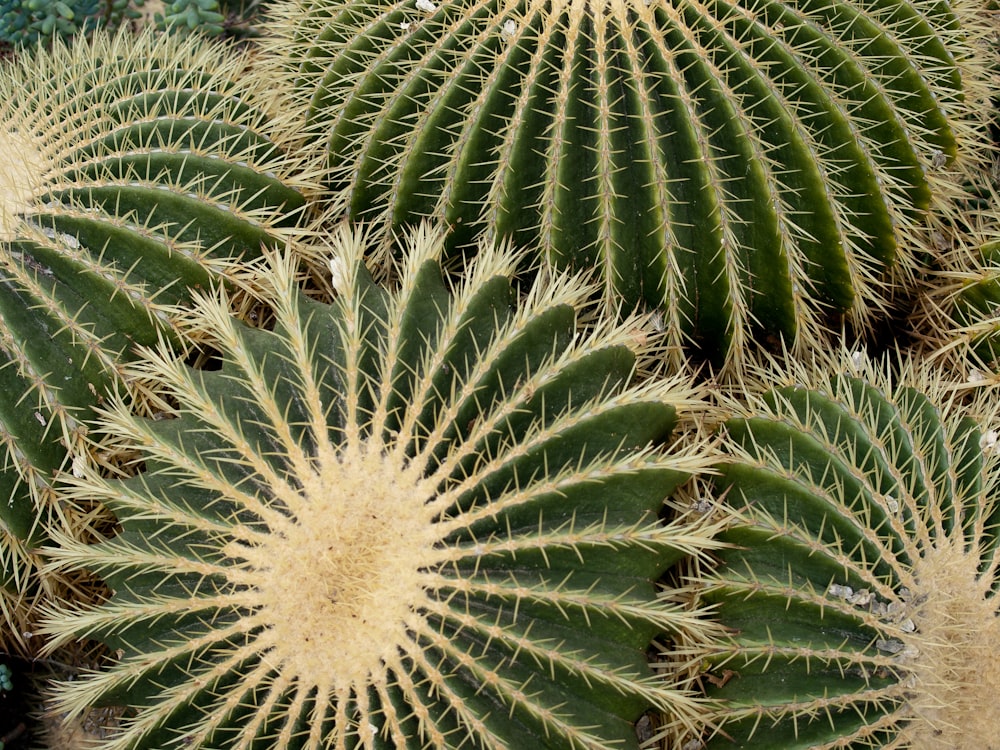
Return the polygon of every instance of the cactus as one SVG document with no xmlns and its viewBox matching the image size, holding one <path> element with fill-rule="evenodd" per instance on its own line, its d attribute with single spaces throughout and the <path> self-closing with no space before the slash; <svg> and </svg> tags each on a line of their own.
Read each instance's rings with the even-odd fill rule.
<svg viewBox="0 0 1000 750">
<path fill-rule="evenodd" d="M 930 356 L 965 374 L 970 381 L 982 382 L 995 377 L 1000 367 L 1000 240 L 996 239 L 995 217 L 993 227 L 988 234 L 992 236 L 974 244 L 970 247 L 962 246 L 947 254 L 938 269 L 928 277 L 926 293 L 912 316 L 911 325 Z M 974 233 L 970 239 L 981 237 L 981 233 Z"/>
<path fill-rule="evenodd" d="M 158 28 L 184 33 L 196 32 L 208 36 L 224 36 L 232 38 L 244 38 L 258 36 L 257 17 L 263 0 L 168 0 L 160 3 L 161 8 L 153 11 L 151 15 Z"/>
<path fill-rule="evenodd" d="M 715 3 L 684 6 L 662 0 L 588 3 L 440 2 L 430 0 L 288 0 L 275 4 L 265 38 L 268 74 L 284 84 L 330 154 L 329 185 L 343 196 L 351 217 L 398 227 L 426 215 L 449 223 L 453 248 L 468 248 L 480 232 L 538 248 L 554 264 L 599 270 L 609 298 L 661 309 L 673 349 L 736 366 L 755 341 L 804 349 L 845 322 L 862 334 L 903 296 L 930 245 L 923 226 L 927 212 L 947 214 L 964 173 L 978 171 L 985 161 L 986 55 L 979 42 L 988 32 L 983 9 L 965 4 L 882 2 Z"/>
<path fill-rule="evenodd" d="M 0 96 L 7 105 L 0 120 L 0 231 L 2 346 L 6 366 L 0 368 L 4 392 L 29 394 L 3 403 L 3 441 L 16 471 L 4 472 L 0 497 L 18 496 L 20 483 L 45 484 L 65 461 L 65 449 L 85 427 L 79 414 L 101 397 L 121 361 L 135 344 L 154 344 L 162 327 L 163 310 L 183 300 L 191 288 L 206 288 L 219 276 L 236 277 L 240 272 L 236 260 L 259 257 L 262 246 L 282 244 L 304 215 L 302 161 L 288 156 L 273 139 L 275 125 L 261 86 L 240 81 L 247 59 L 198 44 L 144 33 L 134 40 L 124 33 L 23 58 L 0 72 Z M 30 539 L 36 520 L 28 504 L 16 502 L 0 514 L 14 535 Z"/>
<path fill-rule="evenodd" d="M 681 376 L 633 384 L 634 372 L 649 358 L 654 332 L 637 317 L 580 330 L 592 286 L 565 274 L 541 279 L 518 296 L 509 280 L 519 263 L 516 253 L 484 247 L 452 295 L 441 278 L 442 235 L 419 226 L 409 238 L 399 284 L 391 292 L 373 282 L 361 259 L 366 241 L 361 231 L 343 229 L 332 242 L 333 305 L 307 299 L 292 287 L 287 261 L 276 258 L 262 276 L 272 284 L 273 330 L 251 329 L 232 320 L 224 299 L 204 297 L 189 324 L 218 343 L 221 370 L 194 370 L 160 348 L 133 369 L 158 385 L 175 409 L 156 420 L 137 418 L 120 399 L 105 408 L 102 426 L 136 447 L 136 476 L 115 480 L 90 469 L 68 489 L 74 496 L 99 498 L 119 516 L 122 533 L 93 546 L 59 538 L 54 565 L 97 572 L 115 593 L 102 605 L 49 611 L 45 630 L 55 643 L 98 637 L 122 655 L 110 668 L 58 686 L 53 707 L 71 718 L 89 706 L 124 701 L 129 708 L 119 734 L 101 748 L 367 748 L 636 748 L 634 722 L 649 705 L 689 722 L 695 703 L 648 667 L 645 653 L 653 636 L 705 626 L 653 586 L 658 575 L 677 557 L 712 548 L 708 525 L 660 522 L 663 501 L 683 478 L 709 463 L 703 443 L 663 443 L 698 395 Z"/>
<path fill-rule="evenodd" d="M 307 219 L 308 167 L 293 154 L 295 131 L 285 127 L 264 86 L 244 76 L 247 57 L 190 40 L 158 38 L 147 32 L 138 36 L 95 34 L 93 41 L 79 40 L 70 46 L 57 41 L 50 52 L 25 53 L 0 69 L 0 274 L 0 438 L 4 470 L 0 475 L 0 587 L 8 588 L 3 612 L 14 641 L 3 645 L 24 653 L 23 632 L 32 632 L 37 601 L 59 593 L 37 577 L 39 547 L 51 522 L 85 536 L 101 534 L 90 503 L 75 509 L 53 495 L 60 475 L 73 469 L 69 451 L 74 450 L 75 461 L 100 460 L 98 451 L 86 448 L 88 419 L 138 344 L 152 344 L 171 331 L 168 311 L 197 287 L 208 288 L 220 277 L 243 285 L 241 259 L 260 257 L 262 246 L 283 245 Z"/>
<path fill-rule="evenodd" d="M 720 536 L 734 547 L 719 552 L 719 566 L 704 592 L 704 602 L 716 604 L 719 621 L 731 630 L 731 637 L 706 654 L 708 693 L 720 702 L 717 731 L 707 748 L 984 748 L 996 744 L 995 694 L 1000 685 L 1000 622 L 996 596 L 1000 587 L 998 409 L 995 393 L 967 393 L 927 364 L 900 357 L 898 362 L 873 363 L 858 351 L 842 361 L 821 361 L 811 368 L 795 365 L 769 377 L 773 388 L 742 405 L 724 427 L 731 460 L 723 466 L 718 486 L 744 519 Z"/>
</svg>

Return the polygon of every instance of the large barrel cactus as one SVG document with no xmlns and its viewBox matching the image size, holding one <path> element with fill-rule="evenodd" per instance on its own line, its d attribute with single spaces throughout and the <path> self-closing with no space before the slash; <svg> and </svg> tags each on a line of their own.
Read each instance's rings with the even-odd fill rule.
<svg viewBox="0 0 1000 750">
<path fill-rule="evenodd" d="M 68 450 L 78 448 L 76 462 L 86 461 L 87 420 L 137 346 L 171 334 L 165 310 L 187 298 L 192 288 L 209 288 L 219 277 L 240 284 L 240 261 L 259 257 L 263 247 L 281 245 L 306 219 L 307 164 L 289 151 L 298 131 L 282 122 L 264 85 L 244 77 L 248 57 L 198 42 L 123 33 L 114 37 L 97 33 L 92 42 L 55 43 L 51 52 L 29 51 L 0 68 L 0 349 L 0 445 L 4 470 L 0 474 L 0 582 L 20 604 L 4 606 L 5 621 L 14 609 L 26 614 L 41 582 L 32 573 L 38 561 L 32 557 L 53 519 L 64 528 L 86 525 L 89 504 L 74 521 L 71 508 L 53 497 L 53 485 L 61 473 L 72 470 Z"/>
<path fill-rule="evenodd" d="M 610 2 L 514 2 L 510 0 L 287 0 L 274 6 L 268 47 L 274 75 L 286 83 L 329 154 L 329 184 L 343 196 L 350 216 L 397 227 L 429 215 L 450 224 L 452 246 L 467 247 L 480 232 L 535 247 L 556 264 L 599 270 L 610 298 L 661 309 L 675 354 L 685 348 L 720 364 L 739 361 L 755 340 L 805 348 L 824 330 L 847 323 L 862 332 L 891 306 L 930 245 L 922 226 L 926 211 L 946 207 L 959 191 L 957 175 L 969 169 L 984 152 L 985 135 L 975 123 L 985 110 L 982 13 L 942 2 L 719 2 L 686 4 L 662 0 Z"/>
<path fill-rule="evenodd" d="M 219 300 L 206 299 L 190 323 L 216 339 L 223 360 L 220 371 L 194 370 L 159 350 L 135 369 L 159 384 L 176 409 L 156 420 L 137 419 L 121 401 L 112 402 L 102 423 L 137 449 L 136 476 L 111 480 L 89 470 L 70 490 L 78 496 L 99 498 L 118 514 L 123 532 L 94 546 L 66 538 L 53 553 L 57 565 L 98 572 L 115 593 L 104 605 L 52 611 L 45 630 L 58 641 L 98 637 L 122 655 L 110 668 L 58 686 L 55 708 L 73 716 L 93 704 L 123 702 L 128 708 L 117 735 L 100 748 L 585 748 L 638 747 L 633 723 L 647 707 L 659 708 L 676 721 L 691 720 L 692 701 L 647 665 L 647 647 L 661 633 L 703 627 L 653 584 L 671 560 L 712 547 L 707 525 L 660 522 L 664 500 L 684 477 L 706 465 L 706 451 L 695 441 L 669 447 L 663 443 L 697 395 L 680 378 L 633 383 L 637 359 L 647 359 L 654 333 L 637 318 L 580 330 L 582 306 L 593 289 L 576 277 L 556 276 L 518 296 L 509 285 L 517 256 L 485 247 L 452 295 L 441 278 L 441 237 L 419 229 L 411 239 L 397 290 L 375 286 L 362 262 L 363 236 L 352 229 L 335 238 L 331 263 L 337 296 L 330 307 L 297 294 L 283 260 L 265 273 L 275 286 L 273 330 L 252 329 L 233 321 Z"/>
<path fill-rule="evenodd" d="M 730 639 L 708 653 L 706 684 L 721 704 L 722 729 L 707 743 L 707 748 L 984 748 L 996 746 L 996 695 L 1000 685 L 1000 598 L 1000 504 L 998 500 L 998 408 L 995 392 L 966 394 L 927 366 L 902 360 L 891 377 L 856 353 L 853 358 L 771 376 L 775 388 L 752 400 L 725 427 L 732 461 L 723 466 L 719 487 L 745 519 L 720 537 L 735 546 L 719 553 L 721 563 L 705 595 L 731 633 Z"/>
</svg>

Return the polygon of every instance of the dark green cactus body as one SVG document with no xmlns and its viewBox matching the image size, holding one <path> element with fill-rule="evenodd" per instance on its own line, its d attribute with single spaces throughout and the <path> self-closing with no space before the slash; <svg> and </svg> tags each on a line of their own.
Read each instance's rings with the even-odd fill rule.
<svg viewBox="0 0 1000 750">
<path fill-rule="evenodd" d="M 694 394 L 679 380 L 632 384 L 636 355 L 646 358 L 644 328 L 637 318 L 580 333 L 576 313 L 594 289 L 576 279 L 556 278 L 518 298 L 509 285 L 516 257 L 484 249 L 453 296 L 441 279 L 441 238 L 422 232 L 412 240 L 398 290 L 375 286 L 361 260 L 365 247 L 358 234 L 342 234 L 332 246 L 336 300 L 328 307 L 297 293 L 285 261 L 274 267 L 274 331 L 253 330 L 233 322 L 215 299 L 199 306 L 191 321 L 218 340 L 224 364 L 215 372 L 193 371 L 160 350 L 137 372 L 161 384 L 178 408 L 172 419 L 141 420 L 116 402 L 104 426 L 127 438 L 142 455 L 144 471 L 124 482 L 87 472 L 72 493 L 99 498 L 117 513 L 122 535 L 93 546 L 69 542 L 52 554 L 66 566 L 97 571 L 116 593 L 103 605 L 56 614 L 45 628 L 58 639 L 102 638 L 123 657 L 106 671 L 60 688 L 59 707 L 74 714 L 95 703 L 122 701 L 138 709 L 109 748 L 457 748 L 637 748 L 634 720 L 651 704 L 676 719 L 691 711 L 678 692 L 651 671 L 644 651 L 663 629 L 684 629 L 679 606 L 657 598 L 654 580 L 679 555 L 711 542 L 703 527 L 658 522 L 662 499 L 691 471 L 706 463 L 701 447 L 658 448 Z"/>
<path fill-rule="evenodd" d="M 722 730 L 707 744 L 708 748 L 874 748 L 987 747 L 997 729 L 988 697 L 1000 682 L 994 654 L 1000 643 L 996 598 L 1000 584 L 1000 506 L 997 502 L 996 403 L 987 396 L 975 397 L 966 413 L 938 376 L 905 363 L 896 385 L 867 365 L 849 362 L 816 367 L 813 377 L 797 370 L 725 427 L 733 462 L 721 466 L 720 490 L 744 515 L 743 523 L 722 534 L 734 547 L 719 552 L 720 566 L 705 596 L 733 636 L 708 656 L 717 686 L 708 692 L 721 702 Z M 822 370 L 841 369 L 845 372 L 825 379 Z"/>
<path fill-rule="evenodd" d="M 264 248 L 279 246 L 305 219 L 305 186 L 274 128 L 274 113 L 261 87 L 240 81 L 247 60 L 223 50 L 210 50 L 196 42 L 123 34 L 114 38 L 103 36 L 8 65 L 0 82 L 5 100 L 0 147 L 6 161 L 0 168 L 0 378 L 3 382 L 0 429 L 8 469 L 0 477 L 0 522 L 5 530 L 30 546 L 42 538 L 52 480 L 67 467 L 67 448 L 80 446 L 91 411 L 116 381 L 121 364 L 134 356 L 135 347 L 172 334 L 165 310 L 188 299 L 192 289 L 206 288 L 239 272 L 239 262 L 259 258 Z"/>
<path fill-rule="evenodd" d="M 900 291 L 892 286 L 911 272 L 922 241 L 916 227 L 936 199 L 930 184 L 957 153 L 958 134 L 968 117 L 956 55 L 967 55 L 954 13 L 944 3 L 751 3 L 587 2 L 533 3 L 291 0 L 275 8 L 273 55 L 330 154 L 330 185 L 345 195 L 351 217 L 399 226 L 429 215 L 451 226 L 453 247 L 467 247 L 480 232 L 536 247 L 556 264 L 599 270 L 613 298 L 663 309 L 677 349 L 692 348 L 717 363 L 737 361 L 752 337 L 778 337 L 807 347 L 821 329 L 847 316 L 861 328 Z"/>
</svg>

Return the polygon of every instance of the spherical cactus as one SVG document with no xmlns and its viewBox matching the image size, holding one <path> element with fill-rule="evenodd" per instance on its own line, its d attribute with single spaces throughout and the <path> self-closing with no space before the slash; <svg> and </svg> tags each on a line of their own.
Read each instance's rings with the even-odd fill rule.
<svg viewBox="0 0 1000 750">
<path fill-rule="evenodd" d="M 207 287 L 217 278 L 239 276 L 239 259 L 260 257 L 262 247 L 279 245 L 304 219 L 306 181 L 302 159 L 289 155 L 278 135 L 281 123 L 262 85 L 243 80 L 246 57 L 194 42 L 145 35 L 96 36 L 93 42 L 55 46 L 51 53 L 26 54 L 0 71 L 0 224 L 0 351 L 0 390 L 19 395 L 0 404 L 1 437 L 9 470 L 0 475 L 0 517 L 6 530 L 24 540 L 40 535 L 37 512 L 25 494 L 43 492 L 66 460 L 66 447 L 84 430 L 85 411 L 102 397 L 120 362 L 136 344 L 154 344 L 162 327 L 162 310 L 185 299 L 191 288 Z"/>
<path fill-rule="evenodd" d="M 633 722 L 650 706 L 689 722 L 693 703 L 647 666 L 651 638 L 700 625 L 656 592 L 654 581 L 673 559 L 711 547 L 708 527 L 659 521 L 664 501 L 683 478 L 708 464 L 703 444 L 665 445 L 679 415 L 697 404 L 695 391 L 679 377 L 633 383 L 637 359 L 647 360 L 654 333 L 637 318 L 579 329 L 585 301 L 594 289 L 578 277 L 552 276 L 516 296 L 509 281 L 519 262 L 511 252 L 484 247 L 452 296 L 441 277 L 441 237 L 421 228 L 411 237 L 397 290 L 378 287 L 362 264 L 363 236 L 346 229 L 332 245 L 333 305 L 311 301 L 294 290 L 284 261 L 272 266 L 274 330 L 251 329 L 231 320 L 223 300 L 199 304 L 190 324 L 216 339 L 223 363 L 218 371 L 193 370 L 161 349 L 135 369 L 160 387 L 177 409 L 157 420 L 137 419 L 120 400 L 110 405 L 102 424 L 137 450 L 136 476 L 121 481 L 90 471 L 70 489 L 79 497 L 99 498 L 119 516 L 122 534 L 94 546 L 63 538 L 52 553 L 57 566 L 95 570 L 115 593 L 101 606 L 51 611 L 46 629 L 55 642 L 98 637 L 123 656 L 107 670 L 58 686 L 55 709 L 72 715 L 95 703 L 124 701 L 132 712 L 107 748 L 531 747 L 578 748 L 637 747 Z"/>
<path fill-rule="evenodd" d="M 479 232 L 537 247 L 556 264 L 600 270 L 610 298 L 661 309 L 674 353 L 685 349 L 718 363 L 738 363 L 753 342 L 783 337 L 789 347 L 807 348 L 827 328 L 840 329 L 844 318 L 860 332 L 894 303 L 928 244 L 921 225 L 927 210 L 944 208 L 959 191 L 957 175 L 977 164 L 985 149 L 984 53 L 977 43 L 986 32 L 981 9 L 932 3 L 735 3 L 683 6 L 665 1 L 536 3 L 409 0 L 287 0 L 274 6 L 267 45 L 274 76 L 287 84 L 330 155 L 329 184 L 344 197 L 351 217 L 398 226 L 428 215 L 449 223 L 454 247 L 467 247 Z"/>
<path fill-rule="evenodd" d="M 306 219 L 308 166 L 295 152 L 297 132 L 284 122 L 265 86 L 245 76 L 246 56 L 190 40 L 99 33 L 70 45 L 55 42 L 50 52 L 26 51 L 0 68 L 0 324 L 0 521 L 0 585 L 8 589 L 2 630 L 17 634 L 33 631 L 39 597 L 53 596 L 62 584 L 38 579 L 39 550 L 51 522 L 86 539 L 93 509 L 90 503 L 78 510 L 54 497 L 54 483 L 71 468 L 70 449 L 78 463 L 97 453 L 83 449 L 91 410 L 117 380 L 120 368 L 139 344 L 153 344 L 171 328 L 166 309 L 186 299 L 192 288 L 207 288 L 221 277 L 240 285 L 242 259 L 259 257 L 263 246 L 283 245 Z"/>
<path fill-rule="evenodd" d="M 275 244 L 275 233 L 292 224 L 305 202 L 301 190 L 309 187 L 303 159 L 293 159 L 287 147 L 302 136 L 292 121 L 281 114 L 267 84 L 248 74 L 249 57 L 215 45 L 145 32 L 140 34 L 97 35 L 92 42 L 56 46 L 51 53 L 24 54 L 1 70 L 0 90 L 5 102 L 0 128 L 2 219 L 0 238 L 9 239 L 15 234 L 14 220 L 19 215 L 52 232 L 72 235 L 96 252 L 105 246 L 110 259 L 119 260 L 116 254 L 129 242 L 142 242 L 141 233 L 155 233 L 163 243 L 197 240 L 205 251 L 259 255 L 261 244 Z"/>
<path fill-rule="evenodd" d="M 707 748 L 986 748 L 996 744 L 995 694 L 1000 689 L 998 596 L 1000 574 L 997 431 L 1000 412 L 994 393 L 967 394 L 926 365 L 902 359 L 892 376 L 858 354 L 769 377 L 774 387 L 742 408 L 724 427 L 732 460 L 721 467 L 720 489 L 744 518 L 720 537 L 734 546 L 719 553 L 720 564 L 704 595 L 732 636 L 707 654 L 705 683 L 720 705 L 721 730 L 707 743 Z"/>
</svg>

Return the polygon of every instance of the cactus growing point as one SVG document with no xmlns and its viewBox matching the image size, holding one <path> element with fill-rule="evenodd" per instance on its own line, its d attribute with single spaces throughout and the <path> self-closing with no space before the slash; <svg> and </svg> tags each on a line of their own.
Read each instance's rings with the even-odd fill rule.
<svg viewBox="0 0 1000 750">
<path fill-rule="evenodd" d="M 57 567 L 94 570 L 115 593 L 101 606 L 52 609 L 45 629 L 54 643 L 93 636 L 122 652 L 108 669 L 58 686 L 55 707 L 73 716 L 93 704 L 126 701 L 134 713 L 102 748 L 481 747 L 581 748 L 638 747 L 633 723 L 647 706 L 661 709 L 674 721 L 691 721 L 694 703 L 647 665 L 646 649 L 659 633 L 707 627 L 654 589 L 654 581 L 671 561 L 712 547 L 709 525 L 664 523 L 658 517 L 674 486 L 710 461 L 700 442 L 665 443 L 682 413 L 698 405 L 697 393 L 680 377 L 633 383 L 636 361 L 647 359 L 654 336 L 641 317 L 578 328 L 592 285 L 561 274 L 539 280 L 520 296 L 510 287 L 518 256 L 484 246 L 452 294 L 440 274 L 441 235 L 419 227 L 410 238 L 398 288 L 390 292 L 375 284 L 362 263 L 363 234 L 346 228 L 332 243 L 333 305 L 307 300 L 291 286 L 287 265 L 277 259 L 263 277 L 273 281 L 274 330 L 251 329 L 234 322 L 218 299 L 199 303 L 189 323 L 216 341 L 223 361 L 219 371 L 194 371 L 161 349 L 136 366 L 137 373 L 160 384 L 175 408 L 158 421 L 138 419 L 119 401 L 107 408 L 102 424 L 137 448 L 137 475 L 121 481 L 89 471 L 70 490 L 80 497 L 98 497 L 118 514 L 123 532 L 94 546 L 63 538 L 52 552 Z"/>
</svg>

